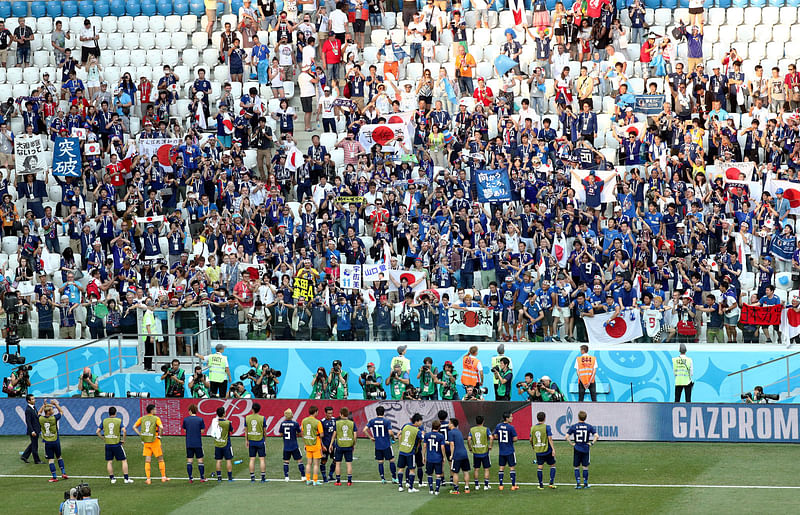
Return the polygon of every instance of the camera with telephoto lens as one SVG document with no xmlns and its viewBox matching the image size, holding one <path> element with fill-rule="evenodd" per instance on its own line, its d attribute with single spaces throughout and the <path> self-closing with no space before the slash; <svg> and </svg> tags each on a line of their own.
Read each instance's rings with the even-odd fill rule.
<svg viewBox="0 0 800 515">
<path fill-rule="evenodd" d="M 532 384 L 530 387 L 525 381 L 521 381 L 517 383 L 516 384 L 516 388 L 527 388 L 525 389 L 532 387 Z"/>
<path fill-rule="evenodd" d="M 64 500 L 66 501 L 70 500 L 71 495 L 71 491 L 74 490 L 75 500 L 83 500 L 83 492 L 82 494 L 83 487 L 88 487 L 87 483 L 82 482 L 70 489 L 69 489 L 64 492 Z"/>
<path fill-rule="evenodd" d="M 174 372 L 171 371 L 171 365 L 169 364 L 163 364 L 160 368 L 160 370 L 168 375 L 173 375 Z"/>
<path fill-rule="evenodd" d="M 494 366 L 492 367 L 491 367 L 490 371 L 494 373 L 500 373 L 500 368 L 498 366 Z"/>
<path fill-rule="evenodd" d="M 243 381 L 250 379 L 254 380 L 258 378 L 258 376 L 255 370 L 251 369 L 246 372 L 248 373 L 243 374 L 240 376 L 240 380 Z"/>
<path fill-rule="evenodd" d="M 779 401 L 781 397 L 777 394 L 768 394 L 761 392 L 756 393 L 754 398 L 752 392 L 748 392 L 741 395 L 741 399 L 745 400 L 749 399 L 751 402 L 770 401 Z"/>
</svg>

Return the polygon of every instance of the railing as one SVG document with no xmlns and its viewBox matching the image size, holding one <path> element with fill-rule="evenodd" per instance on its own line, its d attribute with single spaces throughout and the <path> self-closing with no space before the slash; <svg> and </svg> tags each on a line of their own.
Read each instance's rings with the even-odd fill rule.
<svg viewBox="0 0 800 515">
<path fill-rule="evenodd" d="M 57 375 L 35 383 L 31 384 L 31 388 L 37 385 L 54 381 L 57 386 L 59 377 L 66 376 L 66 393 L 70 393 L 71 387 L 69 379 L 73 373 L 77 372 L 88 366 L 90 368 L 97 364 L 107 362 L 108 364 L 108 373 L 114 371 L 113 361 L 117 361 L 117 371 L 123 371 L 123 357 L 129 357 L 122 354 L 123 338 L 123 334 L 116 334 L 82 344 L 64 351 L 59 352 L 28 363 L 28 365 L 34 365 L 43 361 L 59 357 L 63 355 L 65 360 L 65 371 Z M 107 343 L 107 357 L 87 364 L 84 360 L 74 360 L 82 363 L 80 367 L 74 370 L 70 370 L 69 359 L 70 354 L 84 348 L 94 345 L 104 341 Z M 116 340 L 117 352 L 116 356 L 112 355 L 112 340 Z"/>
<path fill-rule="evenodd" d="M 792 377 L 791 374 L 789 361 L 792 357 L 800 355 L 800 352 L 796 352 L 791 354 L 770 360 L 766 362 L 743 369 L 739 371 L 728 374 L 728 378 L 739 374 L 740 382 L 740 394 L 745 394 L 744 381 L 744 373 L 768 365 L 784 360 L 786 363 L 786 389 L 787 395 L 791 395 L 791 379 L 794 378 L 800 377 L 800 373 Z M 767 387 L 782 383 L 785 380 L 780 380 L 762 386 L 766 389 Z"/>
<path fill-rule="evenodd" d="M 211 327 L 207 327 L 195 333 L 159 333 L 155 335 L 160 339 L 167 339 L 168 349 L 167 354 L 158 354 L 157 350 L 152 356 L 154 363 L 164 360 L 171 361 L 176 358 L 184 364 L 187 357 L 191 358 L 191 366 L 194 367 L 195 363 L 200 361 L 195 357 L 195 352 L 203 355 L 207 355 L 211 353 L 211 340 L 210 333 Z M 142 363 L 145 356 L 144 351 L 144 346 L 139 344 L 146 337 L 151 335 L 145 333 L 139 333 L 136 335 L 137 341 L 137 354 L 138 362 Z M 190 349 L 186 354 L 178 354 L 177 343 L 178 338 L 190 341 L 183 343 Z"/>
</svg>

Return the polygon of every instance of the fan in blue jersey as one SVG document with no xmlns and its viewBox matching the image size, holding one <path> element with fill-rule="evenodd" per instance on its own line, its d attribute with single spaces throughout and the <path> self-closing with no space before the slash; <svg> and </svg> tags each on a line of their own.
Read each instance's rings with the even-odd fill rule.
<svg viewBox="0 0 800 515">
<path fill-rule="evenodd" d="M 515 469 L 516 463 L 514 443 L 518 440 L 517 432 L 512 424 L 513 417 L 511 413 L 505 412 L 503 415 L 503 421 L 495 427 L 493 434 L 494 440 L 498 442 L 499 458 L 498 457 L 499 469 L 498 475 L 499 481 L 499 490 L 504 490 L 504 470 L 507 465 L 510 471 L 510 476 L 512 484 L 511 489 L 516 491 L 519 487 L 516 484 L 516 473 Z"/>
<path fill-rule="evenodd" d="M 467 449 L 465 445 L 464 438 L 460 430 L 458 430 L 459 421 L 455 418 L 451 418 L 449 423 L 447 440 L 451 451 L 451 471 L 453 474 L 453 487 L 452 494 L 459 494 L 459 483 L 458 472 L 463 471 L 464 475 L 465 493 L 469 493 L 469 476 L 470 466 Z"/>
<path fill-rule="evenodd" d="M 440 488 L 442 480 L 444 455 L 444 448 L 447 446 L 443 434 L 439 431 L 441 427 L 441 423 L 436 419 L 432 424 L 432 431 L 426 434 L 423 443 L 425 455 L 427 480 L 428 480 L 429 493 L 433 495 L 439 495 Z M 435 477 L 435 491 L 434 488 L 434 475 Z"/>
<path fill-rule="evenodd" d="M 395 434 L 392 428 L 392 422 L 384 417 L 385 409 L 382 405 L 376 408 L 376 417 L 368 421 L 362 432 L 374 442 L 375 446 L 375 460 L 378 461 L 378 468 L 381 478 L 382 483 L 386 483 L 385 476 L 384 461 L 388 459 L 392 478 L 392 483 L 397 483 L 397 471 L 391 444 Z"/>
<path fill-rule="evenodd" d="M 290 458 L 298 461 L 298 467 L 301 475 L 301 479 L 305 478 L 305 466 L 302 460 L 302 455 L 298 447 L 297 438 L 302 435 L 302 430 L 300 424 L 293 420 L 293 413 L 291 409 L 287 409 L 284 413 L 285 420 L 279 425 L 279 433 L 282 437 L 283 441 L 283 461 L 284 481 L 289 482 L 289 466 Z"/>
<path fill-rule="evenodd" d="M 578 415 L 579 422 L 570 426 L 565 437 L 566 441 L 574 448 L 573 461 L 574 472 L 576 481 L 576 489 L 581 489 L 581 468 L 583 477 L 583 488 L 589 488 L 588 479 L 589 475 L 590 455 L 590 448 L 598 439 L 598 435 L 594 427 L 586 422 L 587 414 L 585 411 L 580 411 Z"/>
</svg>

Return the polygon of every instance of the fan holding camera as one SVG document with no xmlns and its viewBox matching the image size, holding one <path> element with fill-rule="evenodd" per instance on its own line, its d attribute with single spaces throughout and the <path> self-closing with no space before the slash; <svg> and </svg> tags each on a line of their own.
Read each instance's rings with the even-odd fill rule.
<svg viewBox="0 0 800 515">
<path fill-rule="evenodd" d="M 180 368 L 180 361 L 177 359 L 173 359 L 170 365 L 165 364 L 161 366 L 162 375 L 160 379 L 165 383 L 165 397 L 172 398 L 180 398 L 184 397 L 185 371 Z"/>
</svg>

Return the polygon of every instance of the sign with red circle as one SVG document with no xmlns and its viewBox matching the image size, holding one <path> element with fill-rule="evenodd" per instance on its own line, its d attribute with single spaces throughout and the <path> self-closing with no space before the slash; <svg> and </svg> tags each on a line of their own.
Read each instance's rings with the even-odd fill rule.
<svg viewBox="0 0 800 515">
<path fill-rule="evenodd" d="M 620 338 L 626 333 L 627 329 L 627 325 L 625 321 L 622 317 L 618 317 L 608 322 L 605 328 L 606 332 L 610 337 L 615 338 Z"/>
</svg>

